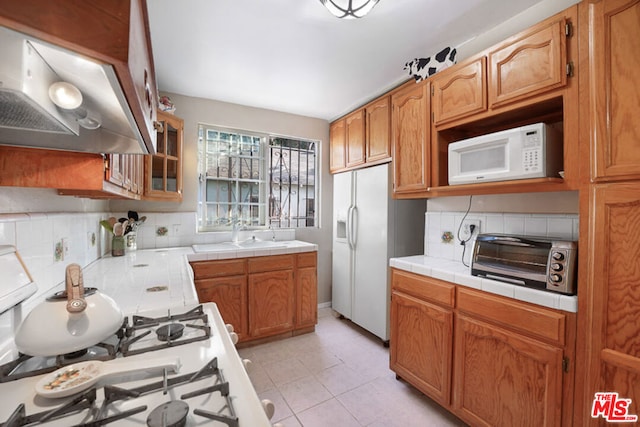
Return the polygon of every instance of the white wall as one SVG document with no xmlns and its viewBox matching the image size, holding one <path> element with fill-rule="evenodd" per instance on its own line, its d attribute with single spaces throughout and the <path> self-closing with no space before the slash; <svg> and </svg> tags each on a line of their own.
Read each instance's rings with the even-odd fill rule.
<svg viewBox="0 0 640 427">
<path fill-rule="evenodd" d="M 197 166 L 197 123 L 203 123 L 228 127 L 238 129 L 319 140 L 319 161 L 318 169 L 320 174 L 319 197 L 319 228 L 303 229 L 296 229 L 296 238 L 302 240 L 317 244 L 319 248 L 318 255 L 318 301 L 322 303 L 331 301 L 331 290 L 332 180 L 329 171 L 329 123 L 325 120 L 312 118 L 234 104 L 170 93 L 163 93 L 170 97 L 176 108 L 176 115 L 184 119 L 184 153 L 183 174 L 184 198 L 181 204 L 169 203 L 112 201 L 110 207 L 113 212 L 125 212 L 130 209 L 136 210 L 141 216 L 154 212 L 195 212 L 197 208 L 197 189 L 198 185 Z"/>
</svg>

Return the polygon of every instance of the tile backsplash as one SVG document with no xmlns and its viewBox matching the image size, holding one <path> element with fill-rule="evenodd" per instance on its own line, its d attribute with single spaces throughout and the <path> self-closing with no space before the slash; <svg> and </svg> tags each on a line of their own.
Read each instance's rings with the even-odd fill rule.
<svg viewBox="0 0 640 427">
<path fill-rule="evenodd" d="M 100 221 L 111 216 L 118 218 L 127 216 L 126 212 L 103 212 L 77 213 L 10 213 L 0 214 L 0 245 L 11 245 L 16 247 L 38 287 L 37 295 L 29 299 L 28 304 L 39 302 L 43 297 L 52 293 L 63 282 L 66 266 L 72 263 L 79 263 L 83 268 L 110 251 L 111 234 L 99 225 Z M 137 249 L 144 249 L 187 246 L 194 244 L 216 243 L 231 240 L 231 232 L 196 233 L 196 212 L 162 213 L 139 213 L 147 217 L 146 221 L 137 229 Z M 274 235 L 278 241 L 295 239 L 295 229 L 284 230 L 244 230 L 239 233 L 239 238 L 243 240 L 255 236 L 263 240 L 272 239 Z"/>
<path fill-rule="evenodd" d="M 480 221 L 480 233 L 498 233 L 531 236 L 538 236 L 553 237 L 565 240 L 578 240 L 579 219 L 577 214 L 532 214 L 471 212 L 464 220 Z M 465 212 L 448 212 L 438 211 L 425 213 L 425 255 L 457 261 L 462 261 L 463 251 L 465 263 L 469 262 L 469 257 L 474 240 L 468 242 L 463 248 L 458 237 L 458 229 L 464 217 Z M 449 233 L 453 234 L 452 240 Z"/>
</svg>

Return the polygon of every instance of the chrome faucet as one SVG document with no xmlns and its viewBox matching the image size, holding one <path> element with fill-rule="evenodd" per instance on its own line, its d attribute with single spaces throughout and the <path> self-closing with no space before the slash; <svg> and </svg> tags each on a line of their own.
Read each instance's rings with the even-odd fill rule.
<svg viewBox="0 0 640 427">
<path fill-rule="evenodd" d="M 242 226 L 241 227 L 242 221 L 240 218 L 234 217 L 232 220 L 232 232 L 231 241 L 234 243 L 238 243 L 239 238 L 238 237 L 239 231 L 242 230 L 246 229 L 246 227 Z"/>
</svg>

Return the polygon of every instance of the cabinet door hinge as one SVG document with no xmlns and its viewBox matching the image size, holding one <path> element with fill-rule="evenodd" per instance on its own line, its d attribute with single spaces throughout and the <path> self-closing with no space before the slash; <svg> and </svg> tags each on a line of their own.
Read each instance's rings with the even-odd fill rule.
<svg viewBox="0 0 640 427">
<path fill-rule="evenodd" d="M 565 25 L 565 33 L 566 37 L 571 37 L 573 34 L 573 27 L 571 23 L 569 22 L 568 21 Z"/>
<path fill-rule="evenodd" d="M 562 368 L 565 373 L 568 373 L 569 371 L 569 362 L 570 364 L 569 358 L 565 357 L 564 357 L 562 361 Z"/>
<path fill-rule="evenodd" d="M 431 113 L 432 119 L 432 123 L 436 122 L 435 121 L 435 113 L 433 112 Z"/>
<path fill-rule="evenodd" d="M 434 96 L 434 86 L 431 86 L 431 95 Z"/>
<path fill-rule="evenodd" d="M 574 73 L 574 63 L 571 61 L 566 64 L 566 75 L 570 77 L 573 77 Z"/>
</svg>

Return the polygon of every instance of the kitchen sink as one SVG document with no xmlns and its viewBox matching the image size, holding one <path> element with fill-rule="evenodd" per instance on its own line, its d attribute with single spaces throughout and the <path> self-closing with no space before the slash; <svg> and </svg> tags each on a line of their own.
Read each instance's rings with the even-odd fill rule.
<svg viewBox="0 0 640 427">
<path fill-rule="evenodd" d="M 270 249 L 287 248 L 287 243 L 280 241 L 268 241 L 249 239 L 242 242 L 227 242 L 208 244 L 200 244 L 192 245 L 193 250 L 197 253 L 207 252 L 232 251 L 258 249 Z"/>
</svg>

